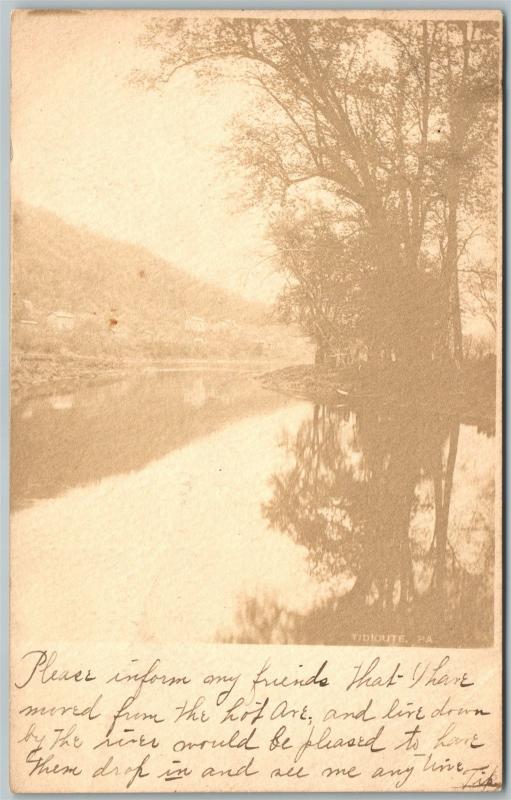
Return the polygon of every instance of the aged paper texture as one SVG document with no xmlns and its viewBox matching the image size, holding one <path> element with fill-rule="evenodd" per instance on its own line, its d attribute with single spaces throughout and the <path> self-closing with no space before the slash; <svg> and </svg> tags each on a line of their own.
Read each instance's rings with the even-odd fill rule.
<svg viewBox="0 0 511 800">
<path fill-rule="evenodd" d="M 76 11 L 15 11 L 12 25 L 11 694 L 11 786 L 16 792 L 365 791 L 496 791 L 502 786 L 501 333 L 501 127 L 502 21 L 499 12 L 249 11 Z"/>
</svg>

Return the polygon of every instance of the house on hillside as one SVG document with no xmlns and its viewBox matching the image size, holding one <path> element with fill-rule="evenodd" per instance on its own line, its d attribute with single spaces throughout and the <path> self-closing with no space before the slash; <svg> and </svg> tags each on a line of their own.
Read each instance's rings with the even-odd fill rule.
<svg viewBox="0 0 511 800">
<path fill-rule="evenodd" d="M 21 325 L 28 326 L 37 325 L 38 323 L 37 315 L 32 302 L 26 299 L 20 298 L 16 295 L 14 295 L 12 305 L 12 317 L 13 321 Z"/>
<path fill-rule="evenodd" d="M 265 340 L 261 339 L 257 339 L 254 343 L 254 354 L 257 356 L 263 356 L 268 355 L 271 349 L 271 345 L 266 342 Z"/>
<path fill-rule="evenodd" d="M 205 333 L 208 328 L 207 322 L 203 318 L 196 316 L 188 316 L 184 321 L 184 329 L 189 332 L 198 333 Z"/>
<path fill-rule="evenodd" d="M 72 394 L 68 394 L 66 395 L 54 395 L 49 398 L 48 402 L 51 408 L 55 409 L 53 410 L 64 411 L 69 410 L 73 408 L 75 400 L 75 396 Z"/>
<path fill-rule="evenodd" d="M 75 315 L 71 313 L 60 310 L 56 310 L 49 313 L 46 318 L 48 324 L 53 330 L 60 331 L 69 331 L 74 329 L 75 323 Z"/>
<path fill-rule="evenodd" d="M 14 295 L 12 305 L 13 341 L 16 346 L 27 347 L 31 346 L 36 343 L 39 323 L 39 316 L 32 302 Z"/>
<path fill-rule="evenodd" d="M 99 314 L 95 311 L 83 311 L 76 315 L 79 321 L 86 324 L 92 322 L 96 322 Z"/>
<path fill-rule="evenodd" d="M 214 331 L 221 333 L 231 332 L 237 327 L 235 321 L 228 319 L 222 319 L 222 320 L 215 322 L 213 326 Z"/>
<path fill-rule="evenodd" d="M 21 308 L 23 317 L 33 320 L 35 319 L 34 306 L 31 300 L 22 298 L 19 304 L 19 308 Z"/>
</svg>

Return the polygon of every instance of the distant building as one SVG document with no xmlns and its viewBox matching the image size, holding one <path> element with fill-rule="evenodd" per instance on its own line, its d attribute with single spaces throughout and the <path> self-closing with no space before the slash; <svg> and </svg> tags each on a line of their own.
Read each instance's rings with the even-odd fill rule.
<svg viewBox="0 0 511 800">
<path fill-rule="evenodd" d="M 206 333 L 208 326 L 206 322 L 203 318 L 195 316 L 190 316 L 185 319 L 184 323 L 184 327 L 186 331 L 197 333 Z"/>
<path fill-rule="evenodd" d="M 31 405 L 27 405 L 23 410 L 21 415 L 21 419 L 25 420 L 30 419 L 33 417 L 33 408 Z"/>
<path fill-rule="evenodd" d="M 16 346 L 24 348 L 33 346 L 37 342 L 39 319 L 32 302 L 14 295 L 12 306 L 13 340 Z"/>
<path fill-rule="evenodd" d="M 26 299 L 22 299 L 21 304 L 24 311 L 24 315 L 23 316 L 29 319 L 34 319 L 34 307 L 32 302 Z"/>
<path fill-rule="evenodd" d="M 34 309 L 33 303 L 31 301 L 14 296 L 12 308 L 12 320 L 22 326 L 36 326 L 38 323 L 37 315 Z"/>
<path fill-rule="evenodd" d="M 259 339 L 255 341 L 254 346 L 255 354 L 258 356 L 262 356 L 266 354 L 271 348 L 271 346 L 267 344 L 266 340 Z"/>
<path fill-rule="evenodd" d="M 56 310 L 48 314 L 46 319 L 49 326 L 55 330 L 64 331 L 68 331 L 73 329 L 75 325 L 75 315 L 71 313 L 60 310 Z"/>
<path fill-rule="evenodd" d="M 74 407 L 74 395 L 69 394 L 67 395 L 54 395 L 48 399 L 49 405 L 55 410 L 68 410 Z"/>
<path fill-rule="evenodd" d="M 232 331 L 237 325 L 231 320 L 224 320 L 226 319 L 215 322 L 213 326 L 214 331 L 219 333 Z"/>
<path fill-rule="evenodd" d="M 78 319 L 85 323 L 89 323 L 95 321 L 97 321 L 98 315 L 96 311 L 84 311 L 76 315 Z"/>
</svg>

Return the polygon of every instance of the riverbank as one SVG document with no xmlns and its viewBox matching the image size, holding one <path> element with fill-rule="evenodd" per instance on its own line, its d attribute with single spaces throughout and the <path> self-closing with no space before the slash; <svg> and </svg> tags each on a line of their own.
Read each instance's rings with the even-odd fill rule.
<svg viewBox="0 0 511 800">
<path fill-rule="evenodd" d="M 97 357 L 90 357 L 67 354 L 53 354 L 34 352 L 19 352 L 13 352 L 11 359 L 11 401 L 15 403 L 27 396 L 42 396 L 56 392 L 64 394 L 70 393 L 76 389 L 77 385 L 87 382 L 109 382 L 120 379 L 133 370 L 134 365 L 126 363 L 120 364 L 112 359 Z"/>
<path fill-rule="evenodd" d="M 262 374 L 258 377 L 265 387 L 293 397 L 326 404 L 339 403 L 342 397 L 341 393 L 352 393 L 357 387 L 357 375 L 356 370 L 352 368 L 336 369 L 311 365 L 294 365 Z"/>
<path fill-rule="evenodd" d="M 494 359 L 466 362 L 460 371 L 441 370 L 433 365 L 416 373 L 401 374 L 391 367 L 377 374 L 361 367 L 334 368 L 314 365 L 295 365 L 260 374 L 259 379 L 266 388 L 320 404 L 356 406 L 371 403 L 424 407 L 435 413 L 455 413 L 475 419 L 495 419 L 495 399 L 496 373 Z"/>
<path fill-rule="evenodd" d="M 477 421 L 486 420 L 485 425 L 494 426 L 496 373 L 494 361 L 488 360 L 466 363 L 460 372 L 454 373 L 431 368 L 404 378 L 391 368 L 376 375 L 360 366 L 336 368 L 307 364 L 282 366 L 282 362 L 265 360 L 199 359 L 169 359 L 151 360 L 138 357 L 127 359 L 78 355 L 71 352 L 53 353 L 14 351 L 11 360 L 11 402 L 15 404 L 29 397 L 46 396 L 54 394 L 70 394 L 87 384 L 106 384 L 145 372 L 162 371 L 229 370 L 250 372 L 266 388 L 284 395 L 321 404 L 356 407 L 362 404 L 376 403 L 380 406 L 391 405 L 423 407 L 434 413 L 454 412 Z"/>
<path fill-rule="evenodd" d="M 269 360 L 199 359 L 165 359 L 155 360 L 140 358 L 131 358 L 123 359 L 81 355 L 70 352 L 54 353 L 14 351 L 11 357 L 11 402 L 15 404 L 27 397 L 44 396 L 56 393 L 63 394 L 72 393 L 85 384 L 111 383 L 129 376 L 154 371 L 189 371 L 202 368 L 211 369 L 249 369 L 255 372 L 266 370 L 273 365 Z"/>
</svg>

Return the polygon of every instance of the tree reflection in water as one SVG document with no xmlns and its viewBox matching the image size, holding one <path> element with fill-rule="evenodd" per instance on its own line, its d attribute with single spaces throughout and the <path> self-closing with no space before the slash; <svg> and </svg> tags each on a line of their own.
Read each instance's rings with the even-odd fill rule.
<svg viewBox="0 0 511 800">
<path fill-rule="evenodd" d="M 313 575 L 329 588 L 325 601 L 306 613 L 289 612 L 270 597 L 245 599 L 240 608 L 237 633 L 231 639 L 240 642 L 278 642 L 376 644 L 420 644 L 436 646 L 489 646 L 493 640 L 493 567 L 494 545 L 493 506 L 494 484 L 492 473 L 464 469 L 459 481 L 466 481 L 463 514 L 453 514 L 452 501 L 460 433 L 460 418 L 420 412 L 416 407 L 366 408 L 355 413 L 342 409 L 315 405 L 311 418 L 302 424 L 296 436 L 283 442 L 292 465 L 272 478 L 273 497 L 263 506 L 263 513 L 271 527 L 287 534 L 306 549 Z M 470 512 L 467 525 L 467 493 Z"/>
</svg>

